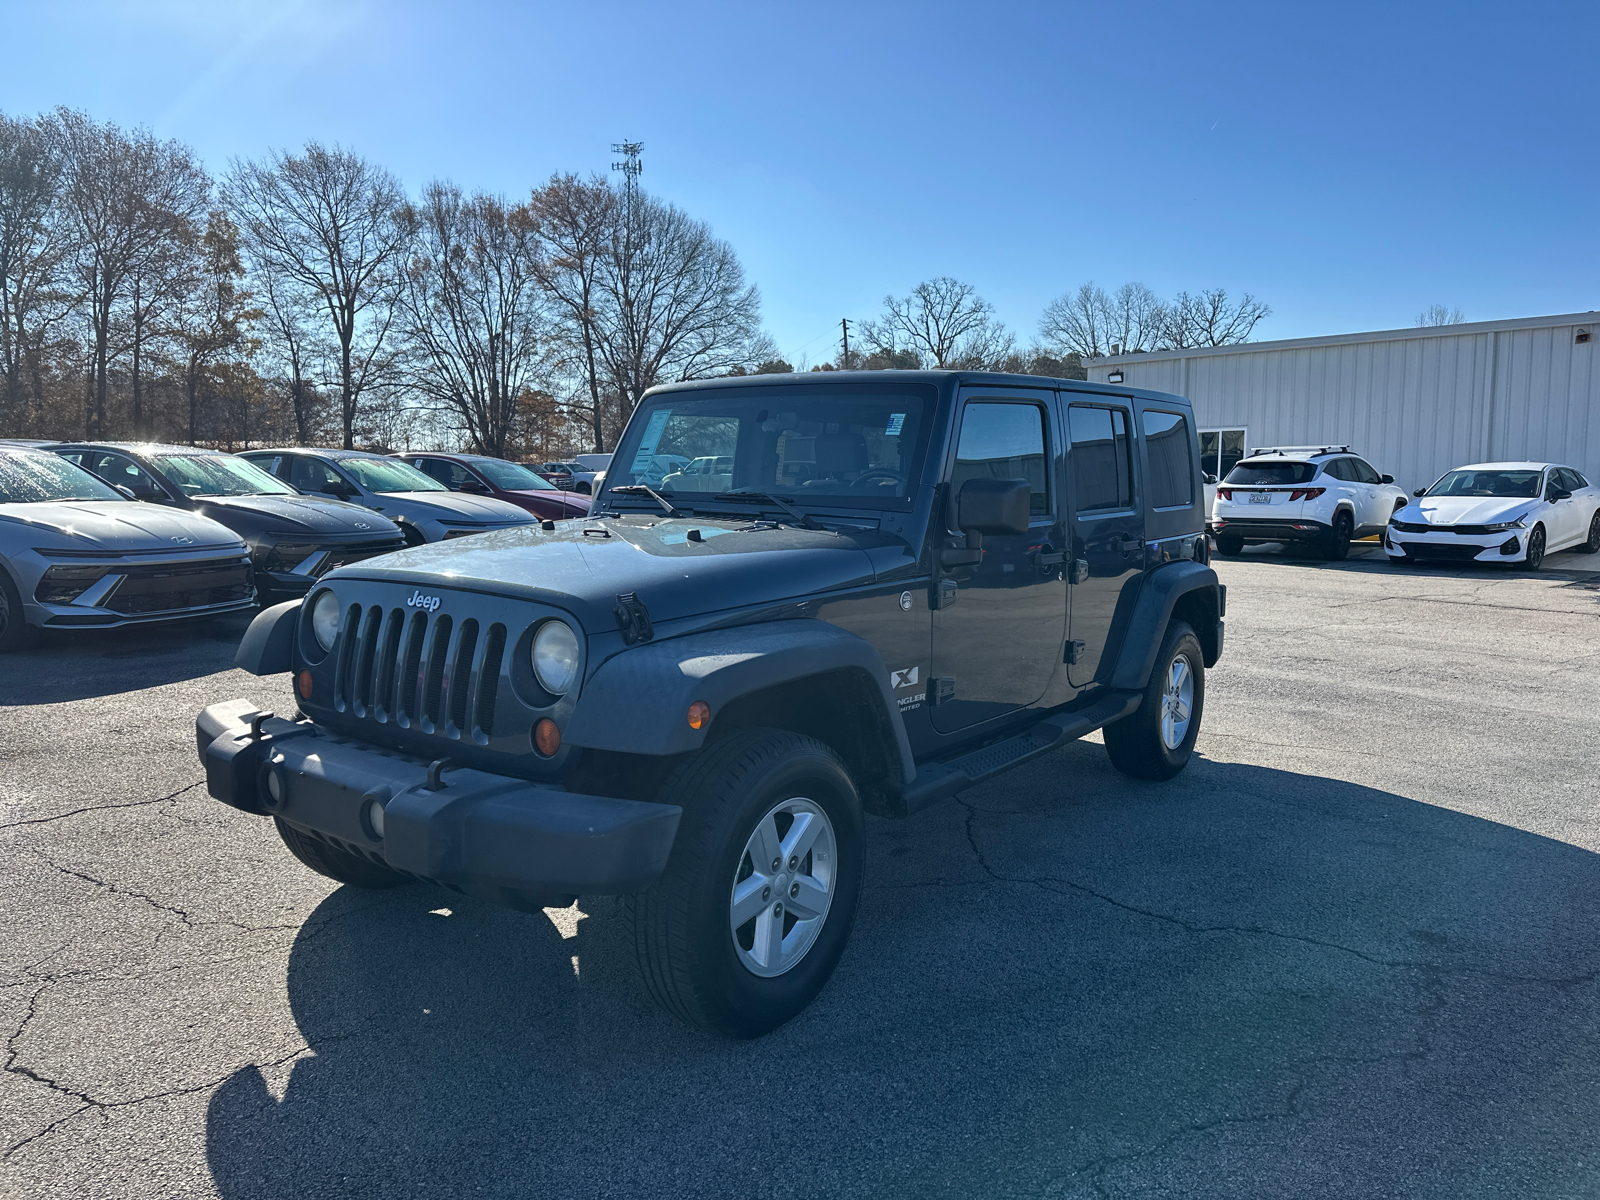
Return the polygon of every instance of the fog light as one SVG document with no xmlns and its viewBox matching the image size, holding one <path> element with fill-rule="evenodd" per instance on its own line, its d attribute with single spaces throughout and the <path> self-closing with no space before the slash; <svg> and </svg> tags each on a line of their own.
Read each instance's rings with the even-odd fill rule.
<svg viewBox="0 0 1600 1200">
<path fill-rule="evenodd" d="M 309 700 L 313 692 L 313 680 L 311 674 L 308 670 L 302 670 L 297 677 L 296 685 L 298 694 L 302 700 Z"/>
<path fill-rule="evenodd" d="M 382 801 L 375 798 L 367 805 L 367 821 L 374 835 L 380 840 L 384 837 L 385 823 L 385 810 Z"/>
<path fill-rule="evenodd" d="M 559 751 L 561 744 L 561 736 L 559 728 L 553 720 L 544 717 L 534 726 L 533 739 L 535 747 L 540 754 L 546 757 L 552 757 Z"/>
<path fill-rule="evenodd" d="M 1521 548 L 1519 537 L 1513 536 L 1499 547 L 1500 553 L 1507 556 L 1517 554 Z"/>
<path fill-rule="evenodd" d="M 689 706 L 687 714 L 687 722 L 691 729 L 700 730 L 708 724 L 710 715 L 709 705 L 702 701 L 696 701 Z"/>
</svg>

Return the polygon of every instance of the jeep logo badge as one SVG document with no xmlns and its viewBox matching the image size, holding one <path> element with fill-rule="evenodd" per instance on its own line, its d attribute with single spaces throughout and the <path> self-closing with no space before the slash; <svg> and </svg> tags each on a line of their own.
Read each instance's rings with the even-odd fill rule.
<svg viewBox="0 0 1600 1200">
<path fill-rule="evenodd" d="M 418 590 L 405 602 L 409 606 L 426 610 L 431 614 L 439 608 L 442 602 L 440 597 L 425 595 Z"/>
</svg>

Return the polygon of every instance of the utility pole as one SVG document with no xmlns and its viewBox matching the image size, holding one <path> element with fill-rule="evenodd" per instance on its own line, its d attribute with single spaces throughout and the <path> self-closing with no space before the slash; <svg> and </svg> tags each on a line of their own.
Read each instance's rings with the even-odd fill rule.
<svg viewBox="0 0 1600 1200">
<path fill-rule="evenodd" d="M 850 369 L 848 332 L 849 320 L 846 318 L 841 318 L 841 324 L 843 339 L 843 356 L 841 362 L 841 369 Z"/>
</svg>

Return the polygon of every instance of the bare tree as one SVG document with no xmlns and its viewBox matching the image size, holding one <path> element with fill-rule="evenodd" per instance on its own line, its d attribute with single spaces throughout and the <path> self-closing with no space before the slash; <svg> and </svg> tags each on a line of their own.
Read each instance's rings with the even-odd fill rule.
<svg viewBox="0 0 1600 1200">
<path fill-rule="evenodd" d="M 0 112 L 0 419 L 18 423 L 30 382 L 33 404 L 41 402 L 43 389 L 41 356 L 51 327 L 71 311 L 73 297 L 61 290 L 57 274 L 70 249 L 69 232 L 60 210 L 61 162 L 44 131 L 37 122 L 12 119 Z"/>
<path fill-rule="evenodd" d="M 882 317 L 862 324 L 862 340 L 872 352 L 893 357 L 897 351 L 913 351 L 921 365 L 939 368 L 992 369 L 1014 352 L 1016 339 L 994 318 L 992 305 L 977 295 L 975 287 L 945 275 L 919 283 L 907 297 L 886 296 Z"/>
<path fill-rule="evenodd" d="M 1073 353 L 1085 358 L 1101 357 L 1110 353 L 1111 302 L 1105 291 L 1089 281 L 1082 284 L 1073 292 L 1057 297 L 1047 306 L 1041 319 L 1040 335 L 1045 344 L 1062 353 Z"/>
<path fill-rule="evenodd" d="M 263 163 L 235 161 L 223 194 L 242 227 L 247 251 L 254 265 L 313 295 L 331 325 L 337 346 L 339 395 L 344 447 L 351 448 L 360 396 L 386 364 L 382 357 L 394 317 L 405 253 L 410 245 L 415 219 L 393 175 L 352 153 L 312 142 L 301 156 L 273 153 Z"/>
<path fill-rule="evenodd" d="M 1255 326 L 1272 313 L 1270 308 L 1247 293 L 1238 302 L 1230 302 L 1225 289 L 1215 288 L 1195 294 L 1180 292 L 1166 308 L 1162 340 L 1165 348 L 1212 347 L 1247 342 Z"/>
<path fill-rule="evenodd" d="M 426 188 L 419 206 L 420 236 L 402 295 L 402 336 L 407 351 L 405 377 L 416 391 L 448 410 L 464 426 L 472 450 L 503 458 L 516 430 L 523 395 L 533 392 L 548 353 L 546 301 L 539 275 L 539 241 L 533 214 L 524 206 L 507 207 L 501 200 L 482 194 L 466 197 L 453 185 L 437 181 Z"/>
<path fill-rule="evenodd" d="M 143 129 L 127 134 L 113 124 L 97 124 L 84 114 L 59 108 L 49 124 L 63 159 L 65 211 L 72 222 L 76 252 L 72 269 L 84 300 L 92 345 L 86 390 L 85 435 L 105 437 L 109 363 L 123 347 L 117 343 L 123 305 L 130 299 L 131 283 L 177 243 L 195 240 L 210 194 L 210 181 L 188 148 L 174 141 L 160 142 Z"/>
<path fill-rule="evenodd" d="M 201 389 L 211 376 L 232 356 L 247 355 L 255 349 L 247 334 L 248 324 L 263 315 L 248 305 L 252 294 L 239 286 L 244 274 L 240 256 L 238 229 L 223 211 L 211 211 L 194 273 L 186 281 L 174 314 L 173 335 L 177 372 L 182 381 L 187 410 L 187 437 L 191 444 L 198 440 Z"/>
<path fill-rule="evenodd" d="M 543 244 L 539 267 L 541 282 L 555 309 L 561 335 L 566 345 L 568 372 L 576 377 L 593 438 L 593 451 L 602 453 L 605 447 L 605 394 L 609 382 L 601 352 L 601 276 L 604 262 L 611 250 L 618 214 L 618 196 L 604 179 L 580 180 L 576 175 L 554 175 L 547 184 L 533 192 L 529 207 L 535 218 Z"/>
<path fill-rule="evenodd" d="M 1433 327 L 1464 323 L 1467 318 L 1461 308 L 1452 308 L 1436 303 L 1419 313 L 1415 321 L 1415 327 Z"/>
<path fill-rule="evenodd" d="M 618 208 L 621 214 L 609 254 L 602 259 L 599 277 L 599 350 L 619 399 L 618 424 L 623 425 L 645 391 L 659 383 L 720 375 L 769 351 L 759 328 L 759 292 L 745 281 L 743 269 L 730 245 L 716 238 L 708 225 L 646 195 L 636 193 Z"/>
<path fill-rule="evenodd" d="M 287 395 L 294 425 L 295 445 L 313 445 L 321 424 L 324 398 L 317 385 L 320 367 L 328 356 L 325 338 L 319 337 L 315 301 L 272 267 L 261 267 L 252 274 L 261 294 L 263 346 L 268 360 L 273 364 Z"/>
</svg>

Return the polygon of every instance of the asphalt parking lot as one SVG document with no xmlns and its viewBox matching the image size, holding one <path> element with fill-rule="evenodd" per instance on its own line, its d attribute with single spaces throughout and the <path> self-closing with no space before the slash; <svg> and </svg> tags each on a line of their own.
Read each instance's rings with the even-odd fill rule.
<svg viewBox="0 0 1600 1200">
<path fill-rule="evenodd" d="M 240 619 L 201 630 L 55 639 L 0 664 L 0 1194 L 31 1197 L 660 1196 L 1570 1197 L 1600 1194 L 1600 723 L 1595 705 L 1600 556 L 1556 555 L 1542 573 L 1389 568 L 1366 550 L 1338 565 L 1255 551 L 1217 565 L 1230 590 L 1227 655 L 1210 677 L 1199 759 L 1168 785 L 1128 782 L 1086 741 L 904 822 L 872 821 L 866 894 L 850 950 L 821 1000 L 788 1027 L 756 1043 L 728 1043 L 677 1024 L 643 999 L 611 900 L 549 916 L 514 914 L 420 885 L 379 894 L 338 887 L 293 862 L 268 825 L 205 797 L 191 724 L 203 704 L 243 695 L 288 712 L 288 688 L 231 670 Z"/>
</svg>

